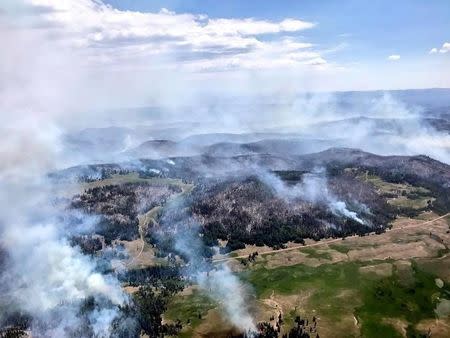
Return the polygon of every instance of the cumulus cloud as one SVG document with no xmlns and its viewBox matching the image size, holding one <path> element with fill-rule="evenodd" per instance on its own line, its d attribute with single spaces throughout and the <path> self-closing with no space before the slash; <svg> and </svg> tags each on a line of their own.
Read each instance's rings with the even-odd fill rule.
<svg viewBox="0 0 450 338">
<path fill-rule="evenodd" d="M 292 33 L 312 28 L 317 24 L 293 18 L 286 18 L 280 21 L 261 20 L 253 18 L 211 18 L 202 14 L 176 13 L 163 9 L 157 13 L 118 10 L 100 1 L 86 0 L 25 0 L 25 7 L 32 18 L 32 27 L 40 26 L 52 38 L 79 49 L 84 49 L 88 60 L 97 63 L 118 66 L 130 66 L 138 60 L 143 61 L 151 57 L 161 57 L 167 61 L 176 59 L 177 63 L 172 62 L 167 66 L 176 67 L 187 65 L 189 70 L 198 69 L 195 65 L 204 60 L 206 65 L 200 69 L 210 68 L 208 61 L 212 59 L 218 59 L 213 66 L 229 68 L 230 64 L 241 67 L 263 65 L 269 62 L 283 63 L 287 60 L 281 61 L 283 50 L 274 51 L 270 44 L 258 37 L 264 34 Z M 250 64 L 244 58 L 256 50 L 259 56 L 268 49 L 271 53 L 264 56 L 264 61 Z M 292 41 L 291 49 L 311 48 L 311 44 Z M 271 41 L 279 42 L 281 38 L 277 37 Z M 310 62 L 302 62 L 299 64 L 313 64 Z M 290 65 L 297 62 L 292 59 Z M 231 57 L 238 61 L 233 62 Z"/>
<path fill-rule="evenodd" d="M 311 28 L 315 26 L 314 23 L 293 19 L 285 19 L 280 22 L 274 22 L 262 20 L 256 20 L 252 18 L 247 18 L 245 19 L 212 19 L 208 20 L 205 31 L 220 35 L 234 35 L 238 34 L 245 35 L 254 35 L 285 32 L 293 32 Z"/>
<path fill-rule="evenodd" d="M 252 82 L 257 70 L 259 76 L 280 76 L 278 80 L 265 81 L 265 86 L 276 87 L 288 77 L 294 77 L 294 72 L 305 74 L 309 72 L 316 74 L 323 69 L 333 67 L 317 44 L 307 40 L 297 33 L 316 27 L 316 23 L 289 17 L 278 20 L 269 20 L 257 18 L 222 18 L 190 13 L 177 13 L 164 9 L 154 12 L 144 12 L 119 10 L 99 0 L 10 0 L 0 2 L 0 33 L 3 51 L 0 55 L 0 111 L 45 111 L 60 110 L 81 112 L 104 111 L 112 107 L 147 106 L 155 105 L 172 106 L 188 105 L 206 92 L 230 90 L 236 89 L 237 77 L 241 79 L 241 91 L 245 80 Z"/>
<path fill-rule="evenodd" d="M 231 96 L 248 92 L 273 92 L 285 89 L 300 78 L 311 80 L 326 73 L 332 76 L 335 65 L 329 61 L 323 47 L 297 34 L 315 28 L 315 23 L 290 17 L 273 20 L 257 18 L 222 18 L 190 13 L 177 13 L 164 9 L 153 12 L 123 11 L 96 0 L 9 0 L 0 2 L 0 33 L 3 51 L 0 55 L 0 110 L 6 112 L 17 111 L 38 114 L 54 113 L 59 125 L 70 122 L 70 127 L 83 128 L 101 120 L 102 126 L 128 122 L 114 120 L 114 116 L 106 114 L 108 109 L 120 107 L 162 106 L 172 110 L 198 103 L 199 99 L 225 93 Z M 69 121 L 62 116 L 61 111 L 76 112 L 82 115 L 77 121 Z M 11 114 L 5 120 L 15 119 Z"/>
<path fill-rule="evenodd" d="M 442 46 L 440 50 L 438 51 L 441 53 L 445 53 L 450 52 L 450 42 L 445 42 Z"/>
<path fill-rule="evenodd" d="M 401 57 L 400 55 L 396 54 L 388 56 L 388 60 L 393 61 L 398 61 Z"/>
<path fill-rule="evenodd" d="M 437 47 L 432 48 L 429 52 L 429 54 L 434 54 L 438 53 L 438 52 L 442 54 L 446 54 L 446 53 L 450 52 L 450 42 L 444 42 L 440 48 L 435 48 Z"/>
<path fill-rule="evenodd" d="M 327 61 L 322 57 L 320 53 L 311 49 L 312 44 L 299 42 L 288 38 L 277 41 L 262 43 L 255 49 L 239 55 L 227 55 L 220 58 L 213 58 L 206 60 L 199 60 L 192 62 L 189 66 L 192 71 L 217 71 L 235 69 L 273 69 L 299 67 L 307 65 L 320 66 L 326 65 Z"/>
</svg>

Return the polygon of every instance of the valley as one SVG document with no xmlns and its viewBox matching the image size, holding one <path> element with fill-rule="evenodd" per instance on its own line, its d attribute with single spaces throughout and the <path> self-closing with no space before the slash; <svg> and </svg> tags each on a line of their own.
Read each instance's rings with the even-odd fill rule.
<svg viewBox="0 0 450 338">
<path fill-rule="evenodd" d="M 435 182 L 447 176 L 433 176 L 432 170 L 449 170 L 432 160 L 405 158 L 401 160 L 379 157 L 346 149 L 329 150 L 327 155 L 307 155 L 308 163 L 300 158 L 290 158 L 274 161 L 275 157 L 266 156 L 260 167 L 249 172 L 239 158 L 230 158 L 227 165 L 213 179 L 207 176 L 216 164 L 204 162 L 202 168 L 190 165 L 189 171 L 182 171 L 193 158 L 172 158 L 170 164 L 164 160 L 148 162 L 137 171 L 134 165 L 120 165 L 124 172 L 107 174 L 105 178 L 85 183 L 80 197 L 84 204 L 71 204 L 76 208 L 88 206 L 103 213 L 102 197 L 89 201 L 89 194 L 111 198 L 118 193 L 131 197 L 152 192 L 153 198 L 137 214 L 133 205 L 113 211 L 119 204 L 113 203 L 106 214 L 119 219 L 124 216 L 134 219 L 132 236 L 129 229 L 111 242 L 112 248 L 124 248 L 127 255 L 112 260 L 112 266 L 119 272 L 126 267 L 122 288 L 134 298 L 150 280 L 155 292 L 161 292 L 167 283 L 178 285 L 166 297 L 153 329 L 183 337 L 229 337 L 242 335 L 242 331 L 226 318 L 226 305 L 210 295 L 213 291 L 197 283 L 198 274 L 221 272 L 224 266 L 238 276 L 247 295 L 245 307 L 258 325 L 259 337 L 301 337 L 378 337 L 382 336 L 415 337 L 423 336 L 445 337 L 449 334 L 450 272 L 450 210 L 442 210 L 446 197 Z M 317 188 L 326 199 L 316 199 L 297 193 L 297 189 L 308 190 L 304 183 L 310 173 Z M 192 262 L 188 252 L 179 247 L 179 235 L 193 238 L 187 242 L 201 258 Z M 398 177 L 393 175 L 404 160 L 427 170 L 414 171 L 415 165 L 408 167 L 409 175 Z M 349 209 L 346 215 L 331 208 L 338 200 Z M 330 153 L 341 154 L 337 161 L 331 160 Z M 365 221 L 361 223 L 350 218 L 356 214 Z M 267 217 L 279 217 L 264 226 Z M 317 162 L 326 171 L 316 171 Z M 90 252 L 94 255 L 103 255 L 102 250 Z M 297 163 L 291 168 L 286 168 L 287 163 Z M 315 232 L 306 232 L 310 225 Z M 185 272 L 195 267 L 195 273 Z M 255 230 L 255 237 L 248 236 Z"/>
<path fill-rule="evenodd" d="M 0 0 L 0 338 L 450 338 L 450 0 L 423 1 L 287 0 L 267 1 L 243 0 Z"/>
<path fill-rule="evenodd" d="M 281 332 L 287 333 L 294 324 L 294 320 L 297 315 L 311 319 L 316 315 L 318 326 L 317 331 L 321 337 L 372 337 L 389 336 L 408 337 L 414 334 L 427 335 L 429 329 L 433 337 L 447 337 L 450 333 L 449 310 L 448 305 L 450 274 L 450 259 L 448 247 L 450 243 L 450 215 L 437 217 L 431 214 L 423 214 L 417 219 L 399 219 L 395 221 L 393 229 L 381 235 L 354 236 L 343 239 L 325 240 L 300 247 L 294 246 L 285 249 L 265 251 L 263 247 L 254 247 L 236 251 L 236 256 L 217 260 L 218 264 L 227 260 L 252 287 L 255 293 L 256 312 L 260 321 L 266 321 L 283 311 L 285 320 Z M 188 295 L 177 296 L 172 305 L 176 308 L 168 312 L 168 318 L 189 320 L 195 316 L 196 312 L 185 314 L 177 309 L 185 304 L 201 309 L 209 309 L 203 315 L 207 321 L 215 317 L 207 313 L 220 311 L 220 305 L 203 302 L 198 291 Z M 196 329 L 198 324 L 193 322 L 189 336 L 203 337 L 203 328 Z M 238 262 L 248 260 L 247 251 L 259 253 L 256 260 L 244 265 Z M 389 304 L 396 299 L 402 299 L 403 304 Z M 370 297 L 374 297 L 373 304 L 367 302 Z M 264 306 L 269 302 L 278 306 Z M 414 285 L 422 285 L 423 290 L 419 289 Z M 446 286 L 437 286 L 440 281 Z M 382 291 L 383 295 L 373 294 Z"/>
</svg>

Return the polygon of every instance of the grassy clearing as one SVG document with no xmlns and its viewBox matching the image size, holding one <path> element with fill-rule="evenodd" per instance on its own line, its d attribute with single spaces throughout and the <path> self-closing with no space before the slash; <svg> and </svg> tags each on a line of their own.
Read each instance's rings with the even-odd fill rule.
<svg viewBox="0 0 450 338">
<path fill-rule="evenodd" d="M 444 280 L 448 283 L 450 283 L 450 256 L 448 254 L 438 259 L 432 259 L 426 258 L 418 260 L 417 263 L 421 270 L 425 271 L 428 273 L 435 275 Z"/>
<path fill-rule="evenodd" d="M 70 196 L 85 191 L 85 190 L 97 187 L 102 187 L 110 185 L 117 185 L 131 183 L 146 183 L 155 186 L 168 186 L 177 187 L 181 188 L 183 193 L 188 193 L 193 190 L 194 185 L 192 184 L 185 183 L 180 179 L 153 177 L 146 178 L 142 177 L 141 178 L 137 172 L 133 172 L 123 175 L 115 174 L 108 178 L 100 180 L 89 182 L 77 183 L 73 183 L 64 185 L 64 194 Z"/>
<path fill-rule="evenodd" d="M 218 305 L 206 295 L 196 290 L 192 294 L 185 296 L 175 296 L 168 306 L 168 310 L 164 315 L 165 320 L 173 321 L 180 320 L 184 328 L 178 337 L 191 337 L 193 331 L 202 321 L 209 311 Z"/>
<path fill-rule="evenodd" d="M 406 197 L 402 196 L 397 198 L 391 199 L 388 200 L 388 203 L 394 206 L 401 207 L 401 208 L 420 209 L 426 208 L 428 205 L 428 201 L 432 201 L 435 199 L 429 196 L 428 196 L 411 199 L 410 199 Z"/>
<path fill-rule="evenodd" d="M 329 247 L 331 249 L 339 252 L 343 254 L 347 254 L 350 250 L 350 248 L 348 246 L 339 244 L 330 244 Z"/>
<path fill-rule="evenodd" d="M 115 174 L 108 178 L 101 180 L 83 183 L 84 188 L 88 188 L 99 187 L 109 185 L 115 185 L 129 183 L 152 183 L 156 185 L 165 185 L 169 183 L 167 179 L 154 177 L 150 178 L 145 178 L 139 177 L 138 173 L 133 172 L 126 175 Z"/>
<path fill-rule="evenodd" d="M 349 262 L 323 265 L 316 267 L 310 267 L 303 265 L 289 266 L 272 269 L 260 268 L 242 273 L 243 278 L 253 286 L 258 298 L 267 298 L 274 289 L 276 293 L 288 295 L 307 290 L 314 291 L 305 304 L 301 304 L 310 312 L 315 310 L 317 315 L 332 325 L 337 337 L 342 336 L 348 336 L 349 332 L 343 330 L 340 324 L 344 318 L 348 318 L 354 315 L 358 318 L 361 331 L 364 337 L 392 337 L 401 336 L 391 324 L 385 322 L 384 318 L 397 318 L 409 322 L 408 332 L 415 334 L 414 326 L 422 320 L 435 318 L 435 310 L 439 298 L 447 297 L 450 290 L 448 283 L 440 290 L 435 283 L 435 276 L 420 269 L 414 264 L 412 265 L 413 277 L 413 283 L 404 284 L 395 268 L 393 275 L 389 277 L 375 278 L 370 274 L 360 273 L 360 268 L 369 265 L 375 265 L 382 262 L 369 262 L 371 263 Z"/>
<path fill-rule="evenodd" d="M 436 200 L 431 196 L 431 192 L 427 188 L 413 186 L 407 183 L 401 183 L 403 184 L 387 182 L 383 180 L 378 176 L 372 175 L 359 175 L 360 179 L 370 183 L 376 188 L 379 194 L 387 197 L 388 203 L 396 207 L 414 209 L 422 209 L 427 207 L 429 201 Z"/>
<path fill-rule="evenodd" d="M 434 276 L 420 270 L 414 264 L 413 268 L 415 281 L 413 285 L 407 287 L 399 280 L 398 276 L 393 276 L 378 281 L 373 285 L 368 288 L 363 290 L 363 305 L 357 309 L 357 314 L 361 319 L 363 324 L 362 328 L 362 332 L 365 337 L 379 337 L 380 332 L 383 328 L 379 321 L 383 318 L 401 318 L 406 320 L 410 324 L 406 330 L 411 334 L 416 334 L 413 326 L 424 319 L 435 318 L 435 311 L 439 298 L 444 296 L 450 289 L 448 285 L 444 286 L 446 290 L 439 290 L 435 282 Z"/>
<path fill-rule="evenodd" d="M 160 206 L 156 206 L 150 210 L 146 213 L 141 215 L 138 215 L 139 225 L 142 228 L 157 222 L 156 220 L 157 220 L 162 209 L 162 207 Z"/>
<path fill-rule="evenodd" d="M 370 183 L 376 187 L 380 192 L 385 193 L 389 193 L 398 194 L 407 193 L 405 194 L 413 193 L 421 195 L 425 195 L 431 193 L 428 189 L 421 187 L 416 187 L 411 185 L 407 183 L 401 183 L 403 184 L 397 183 L 387 182 L 383 180 L 378 176 L 374 175 L 361 175 L 359 178 Z"/>
<path fill-rule="evenodd" d="M 307 248 L 300 248 L 299 251 L 308 255 L 308 258 L 324 259 L 328 260 L 332 260 L 332 258 L 329 252 L 324 251 L 306 247 Z"/>
<path fill-rule="evenodd" d="M 95 187 L 100 187 L 110 185 L 116 185 L 130 183 L 147 183 L 156 186 L 174 186 L 182 188 L 184 191 L 192 189 L 192 184 L 185 183 L 180 179 L 169 178 L 153 177 L 146 178 L 144 177 L 140 177 L 138 173 L 132 172 L 124 175 L 117 174 L 113 175 L 109 178 L 101 180 L 83 183 L 81 185 L 83 189 L 87 189 Z"/>
</svg>

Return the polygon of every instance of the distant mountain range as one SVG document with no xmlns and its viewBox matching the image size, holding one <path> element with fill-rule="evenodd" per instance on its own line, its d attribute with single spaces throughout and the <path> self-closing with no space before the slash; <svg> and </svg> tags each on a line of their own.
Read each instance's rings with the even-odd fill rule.
<svg viewBox="0 0 450 338">
<path fill-rule="evenodd" d="M 383 101 L 387 92 L 349 92 L 335 93 L 331 104 L 318 108 L 318 117 L 311 115 L 308 119 L 289 122 L 279 121 L 279 126 L 275 126 L 277 112 L 283 107 L 291 112 L 304 109 L 295 105 L 255 103 L 254 107 L 226 102 L 221 108 L 226 115 L 228 107 L 233 112 L 249 109 L 253 112 L 259 109 L 262 120 L 270 115 L 274 119 L 273 123 L 263 127 L 255 122 L 255 129 L 249 131 L 248 125 L 239 132 L 214 132 L 223 129 L 219 122 L 177 122 L 161 125 L 156 123 L 150 126 L 90 128 L 68 134 L 64 139 L 65 148 L 73 158 L 77 158 L 84 163 L 95 162 L 113 162 L 136 158 L 162 158 L 178 156 L 208 155 L 213 156 L 233 156 L 251 154 L 290 154 L 297 155 L 320 151 L 335 146 L 357 148 L 376 153 L 406 155 L 425 154 L 446 162 L 450 161 L 450 152 L 447 147 L 450 128 L 450 89 L 428 89 L 424 90 L 389 91 L 387 102 Z M 391 97 L 400 101 L 399 105 L 391 105 Z M 405 116 L 406 107 L 414 107 Z M 211 114 L 217 113 L 217 108 L 211 108 Z M 428 146 L 426 142 L 433 142 L 433 146 Z M 376 112 L 381 116 L 373 116 Z"/>
</svg>

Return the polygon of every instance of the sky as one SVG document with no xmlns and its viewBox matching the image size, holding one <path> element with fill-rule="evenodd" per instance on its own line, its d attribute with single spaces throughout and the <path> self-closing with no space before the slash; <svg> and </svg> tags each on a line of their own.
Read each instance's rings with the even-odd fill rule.
<svg viewBox="0 0 450 338">
<path fill-rule="evenodd" d="M 107 0 L 108 3 L 123 10 L 150 11 L 157 11 L 163 7 L 175 12 L 202 13 L 212 17 L 239 18 L 245 18 L 252 17 L 267 20 L 283 20 L 286 16 L 317 23 L 315 29 L 300 33 L 317 44 L 331 47 L 345 42 L 350 47 L 335 57 L 340 61 L 358 61 L 357 56 L 367 60 L 376 60 L 390 53 L 400 53 L 408 57 L 419 57 L 434 47 L 439 46 L 445 41 L 449 39 L 448 34 L 450 30 L 450 3 L 445 0 L 422 1 L 412 0 L 387 1 L 383 0 L 372 1 L 350 0 L 329 0 L 317 1 L 313 0 L 243 1 L 232 0 L 224 1 L 205 0 L 197 1 L 187 0 L 179 1 L 167 0 L 157 1 L 135 0 Z"/>
<path fill-rule="evenodd" d="M 176 103 L 189 104 L 204 95 L 270 95 L 274 93 L 294 93 L 304 91 L 329 91 L 450 87 L 450 2 L 446 0 L 404 0 L 392 1 L 330 0 L 224 1 L 202 0 L 1 0 L 0 5 L 0 31 L 3 47 L 0 57 L 0 97 L 2 110 L 31 109 L 48 110 L 52 108 L 80 110 L 87 105 L 98 109 L 157 103 L 171 104 Z M 14 94 L 20 89 L 21 95 Z"/>
</svg>

